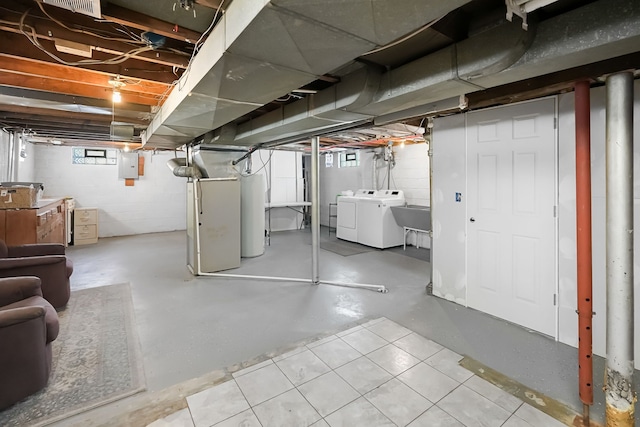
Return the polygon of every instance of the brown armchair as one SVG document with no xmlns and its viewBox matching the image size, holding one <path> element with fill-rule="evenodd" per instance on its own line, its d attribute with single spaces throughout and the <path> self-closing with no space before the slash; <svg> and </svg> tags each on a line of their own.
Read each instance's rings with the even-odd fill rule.
<svg viewBox="0 0 640 427">
<path fill-rule="evenodd" d="M 39 277 L 15 277 L 0 279 L 0 349 L 0 379 L 0 410 L 4 409 L 41 389 L 47 384 L 51 368 L 51 342 L 57 338 L 59 330 L 58 318 L 55 310 L 42 296 Z"/>
<path fill-rule="evenodd" d="M 41 287 L 44 298 L 56 308 L 61 308 L 66 305 L 70 297 L 70 283 L 69 279 L 73 271 L 73 263 L 64 255 L 65 251 L 64 246 L 59 244 L 38 244 L 14 246 L 9 247 L 0 239 L 0 278 L 20 276 L 38 276 L 42 281 Z"/>
</svg>

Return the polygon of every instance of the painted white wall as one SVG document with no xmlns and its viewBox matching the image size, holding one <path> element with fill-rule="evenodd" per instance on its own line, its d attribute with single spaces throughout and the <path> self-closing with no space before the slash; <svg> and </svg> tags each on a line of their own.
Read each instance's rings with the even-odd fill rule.
<svg viewBox="0 0 640 427">
<path fill-rule="evenodd" d="M 302 167 L 302 152 L 260 150 L 252 155 L 253 170 L 265 176 L 267 193 L 264 201 L 275 203 L 290 203 L 304 201 L 304 181 Z M 292 207 L 297 210 L 285 207 L 269 209 L 265 213 L 266 226 L 273 232 L 277 231 L 294 230 L 300 228 L 304 216 L 295 210 L 302 211 L 302 207 Z"/>
<path fill-rule="evenodd" d="M 431 203 L 434 246 L 432 251 L 433 273 L 433 294 L 466 306 L 466 161 L 465 116 L 461 114 L 435 120 L 433 138 L 433 187 L 434 199 Z M 461 193 L 462 197 L 460 202 L 456 202 L 456 193 Z"/>
<path fill-rule="evenodd" d="M 338 154 L 334 153 L 333 167 L 325 167 L 325 153 L 320 158 L 320 212 L 322 225 L 328 225 L 329 219 L 329 203 L 335 203 L 337 195 L 346 190 L 371 189 L 375 187 L 373 167 L 375 150 L 360 150 L 360 166 L 356 167 L 338 168 Z M 426 143 L 407 145 L 403 147 L 398 146 L 394 147 L 396 165 L 391 171 L 391 189 L 403 190 L 407 204 L 430 206 L 429 171 L 428 147 Z M 382 160 L 378 160 L 376 173 L 377 189 L 387 189 L 387 172 L 386 163 Z M 419 234 L 420 247 L 430 247 L 430 238 L 425 234 Z M 415 245 L 417 236 L 412 232 L 407 239 L 408 244 Z M 336 219 L 333 217 L 332 226 L 336 226 Z M 381 149 L 376 150 L 381 153 Z"/>
<path fill-rule="evenodd" d="M 396 165 L 391 172 L 391 187 L 396 189 L 403 190 L 407 204 L 430 206 L 429 171 L 428 144 L 424 143 L 401 146 L 397 145 L 394 149 Z"/>
<path fill-rule="evenodd" d="M 326 167 L 325 154 L 320 155 L 319 173 L 320 177 L 320 223 L 325 226 L 329 226 L 329 203 L 336 203 L 336 198 L 343 191 L 350 190 L 355 192 L 359 189 L 373 189 L 373 150 L 360 150 L 360 166 L 340 168 L 338 166 L 339 159 L 338 153 L 333 154 L 334 158 L 332 167 Z M 336 227 L 336 218 L 332 218 L 331 227 Z M 333 213 L 335 215 L 335 207 Z"/>
<path fill-rule="evenodd" d="M 126 187 L 123 180 L 118 178 L 118 165 L 72 165 L 72 148 L 38 145 L 35 149 L 35 181 L 44 183 L 46 196 L 68 196 L 74 198 L 78 207 L 96 207 L 99 212 L 99 236 L 103 237 L 178 230 L 183 230 L 186 226 L 186 179 L 173 176 L 166 163 L 175 154 L 171 153 L 163 153 L 139 152 L 145 159 L 145 175 L 140 177 L 132 187 Z"/>
<path fill-rule="evenodd" d="M 35 179 L 35 147 L 32 143 L 23 142 L 22 146 L 26 155 L 26 158 L 19 155 L 20 153 L 18 149 L 17 175 L 17 181 L 22 182 L 37 182 Z"/>
<path fill-rule="evenodd" d="M 577 346 L 577 316 L 575 312 L 577 305 L 576 253 L 575 190 L 575 137 L 574 94 L 569 93 L 559 96 L 559 264 L 559 318 L 560 322 L 559 337 L 560 341 L 573 346 Z M 606 264 L 605 241 L 606 220 L 605 211 L 605 128 L 605 86 L 591 89 L 591 144 L 592 190 L 593 298 L 595 316 L 593 320 L 593 350 L 597 355 L 606 356 Z M 634 230 L 640 222 L 640 177 L 638 173 L 640 165 L 640 146 L 634 143 Z M 640 241 L 636 238 L 634 242 L 634 268 L 636 272 L 634 283 L 636 289 L 640 281 L 639 271 L 640 259 Z M 634 123 L 640 123 L 640 82 L 636 81 L 634 87 Z M 635 328 L 635 352 L 640 355 L 640 328 Z M 640 128 L 637 124 L 634 128 L 634 141 L 640 141 Z M 634 292 L 636 312 L 640 306 L 640 292 Z M 636 357 L 635 365 L 636 369 L 640 368 L 640 360 Z"/>
<path fill-rule="evenodd" d="M 464 114 L 435 120 L 434 133 L 434 203 L 433 210 L 434 232 L 434 294 L 465 305 L 466 277 L 462 272 L 464 268 L 465 241 L 466 213 L 464 191 L 461 204 L 451 204 L 451 198 L 466 179 L 465 174 L 466 143 L 464 128 Z M 569 93 L 558 96 L 558 156 L 559 166 L 558 193 L 559 207 L 558 211 L 559 285 L 559 341 L 577 347 L 576 240 L 575 203 L 575 136 L 574 93 Z M 593 300 L 595 314 L 593 328 L 593 348 L 595 355 L 606 356 L 606 274 L 605 231 L 606 227 L 605 204 L 605 87 L 591 89 L 592 187 Z M 634 145 L 634 224 L 640 224 L 640 176 L 637 172 L 640 165 L 640 145 Z M 635 81 L 634 123 L 640 123 L 640 82 Z M 634 267 L 637 272 L 640 264 L 640 240 L 635 238 Z M 640 355 L 640 328 L 635 329 L 635 351 Z M 640 140 L 640 127 L 634 126 L 634 141 Z M 635 307 L 640 307 L 640 292 L 635 292 Z M 634 283 L 637 288 L 640 276 L 636 276 Z M 635 366 L 640 369 L 640 360 L 636 359 Z"/>
</svg>

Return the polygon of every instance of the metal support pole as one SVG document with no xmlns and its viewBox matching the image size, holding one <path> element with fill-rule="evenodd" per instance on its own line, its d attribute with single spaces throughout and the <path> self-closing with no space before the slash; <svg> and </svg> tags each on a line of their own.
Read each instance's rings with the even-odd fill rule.
<svg viewBox="0 0 640 427">
<path fill-rule="evenodd" d="M 577 257 L 577 292 L 579 351 L 579 393 L 583 406 L 583 425 L 590 426 L 589 415 L 590 406 L 593 402 L 592 327 L 592 232 L 591 209 L 591 167 L 590 144 L 590 82 L 585 80 L 575 83 L 575 119 L 576 141 L 576 220 L 577 230 L 576 235 Z"/>
<path fill-rule="evenodd" d="M 606 397 L 606 426 L 611 427 L 623 427 L 634 426 L 634 414 L 635 398 L 633 390 L 632 378 L 634 367 L 633 247 L 633 72 L 621 72 L 607 77 L 606 82 L 606 281 L 607 288 L 606 367 L 605 393 Z"/>
<path fill-rule="evenodd" d="M 431 295 L 433 292 L 433 266 L 434 243 L 433 234 L 433 210 L 434 206 L 433 177 L 433 118 L 429 117 L 427 120 L 427 128 L 425 133 L 428 135 L 428 155 L 429 177 L 429 187 L 430 195 L 429 202 L 431 214 L 430 217 L 430 227 L 429 231 L 430 243 L 430 254 L 429 258 L 430 268 L 429 266 L 430 273 L 429 282 L 427 286 L 427 293 Z"/>
<path fill-rule="evenodd" d="M 320 283 L 319 274 L 319 248 L 320 226 L 319 185 L 319 137 L 313 137 L 311 141 L 311 204 L 311 220 L 312 242 L 312 283 L 317 286 Z"/>
</svg>

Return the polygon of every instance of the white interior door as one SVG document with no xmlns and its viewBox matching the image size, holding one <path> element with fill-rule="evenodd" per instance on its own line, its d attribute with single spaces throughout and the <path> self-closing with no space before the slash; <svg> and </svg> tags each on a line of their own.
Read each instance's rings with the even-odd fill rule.
<svg viewBox="0 0 640 427">
<path fill-rule="evenodd" d="M 542 100 L 470 113 L 467 118 L 468 200 L 468 305 L 477 309 L 548 335 L 556 336 L 555 292 L 556 288 L 555 223 L 555 103 L 553 99 Z"/>
</svg>

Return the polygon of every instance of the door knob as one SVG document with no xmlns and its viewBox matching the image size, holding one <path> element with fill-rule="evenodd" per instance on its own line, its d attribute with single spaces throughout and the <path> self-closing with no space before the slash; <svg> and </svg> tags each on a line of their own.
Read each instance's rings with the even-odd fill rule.
<svg viewBox="0 0 640 427">
<path fill-rule="evenodd" d="M 471 217 L 470 220 L 470 222 L 475 222 L 475 218 L 473 217 Z"/>
</svg>

